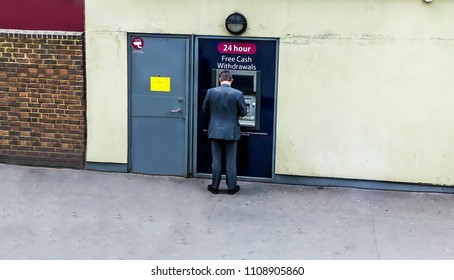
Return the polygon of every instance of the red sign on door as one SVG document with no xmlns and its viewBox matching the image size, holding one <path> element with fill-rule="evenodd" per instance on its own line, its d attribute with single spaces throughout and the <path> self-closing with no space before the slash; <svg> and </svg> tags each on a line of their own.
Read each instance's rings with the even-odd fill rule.
<svg viewBox="0 0 454 280">
<path fill-rule="evenodd" d="M 144 42 L 142 38 L 138 37 L 134 37 L 132 40 L 132 45 L 134 49 L 139 50 L 143 48 L 144 44 Z"/>
</svg>

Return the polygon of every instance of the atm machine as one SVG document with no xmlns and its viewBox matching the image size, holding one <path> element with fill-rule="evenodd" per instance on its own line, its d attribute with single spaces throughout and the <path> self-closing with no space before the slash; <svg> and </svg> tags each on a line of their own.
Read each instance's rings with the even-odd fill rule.
<svg viewBox="0 0 454 280">
<path fill-rule="evenodd" d="M 232 73 L 233 79 L 232 87 L 239 90 L 243 92 L 245 101 L 247 106 L 247 115 L 243 117 L 239 117 L 239 121 L 240 125 L 244 131 L 256 131 L 260 130 L 260 105 L 261 95 L 260 97 L 261 89 L 260 87 L 261 83 L 261 71 L 232 70 L 228 70 Z M 219 86 L 219 76 L 222 71 L 225 71 L 225 69 L 212 69 L 212 83 L 213 87 Z"/>
</svg>

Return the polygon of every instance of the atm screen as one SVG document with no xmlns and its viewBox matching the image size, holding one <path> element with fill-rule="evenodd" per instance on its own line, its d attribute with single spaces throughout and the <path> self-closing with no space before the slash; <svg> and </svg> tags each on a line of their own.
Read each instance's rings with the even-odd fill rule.
<svg viewBox="0 0 454 280">
<path fill-rule="evenodd" d="M 233 75 L 233 80 L 232 87 L 237 89 L 243 92 L 249 92 L 249 93 L 254 91 L 254 76 L 246 75 Z"/>
</svg>

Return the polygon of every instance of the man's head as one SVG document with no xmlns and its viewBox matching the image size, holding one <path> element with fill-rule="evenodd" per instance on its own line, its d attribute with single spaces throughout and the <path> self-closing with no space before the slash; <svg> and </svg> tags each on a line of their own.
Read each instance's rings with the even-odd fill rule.
<svg viewBox="0 0 454 280">
<path fill-rule="evenodd" d="M 233 80 L 231 72 L 227 70 L 223 70 L 219 75 L 219 78 L 220 84 L 226 84 L 231 85 L 231 84 Z"/>
</svg>

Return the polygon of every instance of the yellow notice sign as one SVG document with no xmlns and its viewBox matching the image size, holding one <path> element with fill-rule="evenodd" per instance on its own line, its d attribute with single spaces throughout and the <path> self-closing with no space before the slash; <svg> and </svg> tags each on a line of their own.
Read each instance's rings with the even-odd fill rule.
<svg viewBox="0 0 454 280">
<path fill-rule="evenodd" d="M 170 92 L 170 77 L 155 77 L 151 76 L 150 79 L 150 90 L 153 91 L 166 92 Z"/>
</svg>

